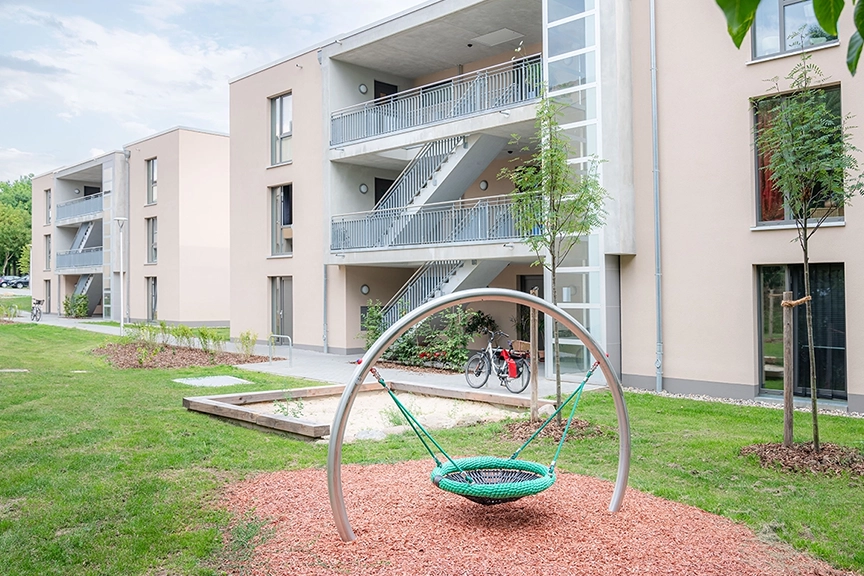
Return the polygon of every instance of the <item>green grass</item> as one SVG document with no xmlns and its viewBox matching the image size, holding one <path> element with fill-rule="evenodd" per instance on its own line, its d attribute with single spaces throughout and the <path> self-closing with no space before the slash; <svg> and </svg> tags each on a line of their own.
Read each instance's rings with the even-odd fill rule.
<svg viewBox="0 0 864 576">
<path fill-rule="evenodd" d="M 0 373 L 0 552 L 4 573 L 20 575 L 216 574 L 215 562 L 240 562 L 263 535 L 254 520 L 231 518 L 216 505 L 219 491 L 228 482 L 264 471 L 325 466 L 327 447 L 241 427 L 181 408 L 183 396 L 287 388 L 311 383 L 223 367 L 170 370 L 117 371 L 87 352 L 107 339 L 102 335 L 35 324 L 0 325 L 0 368 L 30 368 L 30 373 Z M 755 458 L 737 456 L 742 445 L 780 439 L 783 412 L 630 394 L 627 398 L 633 432 L 632 487 L 723 515 L 780 538 L 839 567 L 864 570 L 863 480 L 786 474 L 760 468 Z M 617 463 L 617 437 L 612 433 L 602 438 L 567 443 L 558 468 L 614 480 Z M 501 423 L 436 432 L 436 437 L 452 455 L 511 454 L 517 445 L 501 439 Z M 357 442 L 344 446 L 343 461 L 367 463 L 429 458 L 414 435 L 401 435 L 378 442 Z M 864 448 L 864 421 L 822 416 L 822 440 Z M 582 416 L 614 430 L 616 424 L 610 395 L 601 392 L 584 395 L 580 408 Z M 175 377 L 234 374 L 254 383 L 230 388 L 194 389 L 172 382 Z M 542 439 L 523 453 L 526 459 L 548 462 L 554 452 L 553 443 Z M 222 546 L 222 533 L 240 530 L 246 543 L 239 549 Z M 796 415 L 797 440 L 806 440 L 808 413 Z"/>
<path fill-rule="evenodd" d="M 31 310 L 32 302 L 31 296 L 20 296 L 0 295 L 0 303 L 7 305 L 16 305 L 21 312 L 28 312 Z"/>
<path fill-rule="evenodd" d="M 116 321 L 85 321 L 84 324 L 88 324 L 106 326 L 119 327 L 120 323 Z"/>
</svg>

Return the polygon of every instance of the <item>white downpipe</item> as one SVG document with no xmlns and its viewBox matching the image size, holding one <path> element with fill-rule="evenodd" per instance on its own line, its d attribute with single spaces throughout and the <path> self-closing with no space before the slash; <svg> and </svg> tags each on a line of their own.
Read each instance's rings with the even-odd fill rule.
<svg viewBox="0 0 864 576">
<path fill-rule="evenodd" d="M 663 333 L 662 292 L 661 239 L 659 163 L 659 137 L 657 91 L 656 34 L 655 9 L 655 0 L 650 0 L 650 51 L 651 85 L 652 128 L 654 228 L 655 268 L 655 299 L 656 321 L 656 359 L 655 363 L 656 373 L 656 392 L 663 391 Z"/>
</svg>

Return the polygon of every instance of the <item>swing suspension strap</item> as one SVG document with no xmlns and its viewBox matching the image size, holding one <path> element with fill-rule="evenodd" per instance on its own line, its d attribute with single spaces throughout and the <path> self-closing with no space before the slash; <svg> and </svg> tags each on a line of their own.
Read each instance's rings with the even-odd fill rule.
<svg viewBox="0 0 864 576">
<path fill-rule="evenodd" d="M 599 361 L 595 361 L 583 380 L 580 384 L 555 411 L 547 419 L 528 439 L 521 447 L 514 452 L 510 459 L 515 459 L 542 431 L 574 397 L 576 397 L 572 407 L 554 457 L 550 465 L 549 470 L 550 474 L 553 472 L 568 433 L 585 385 L 599 365 Z"/>
<path fill-rule="evenodd" d="M 450 456 L 438 443 L 432 436 L 416 419 L 400 401 L 388 386 L 375 367 L 371 367 L 370 371 L 377 380 L 380 385 L 386 390 L 408 422 L 414 432 L 420 440 L 439 468 L 442 464 L 427 442 L 427 438 L 450 463 L 457 469 L 468 484 L 474 483 L 473 481 L 467 474 Z"/>
</svg>

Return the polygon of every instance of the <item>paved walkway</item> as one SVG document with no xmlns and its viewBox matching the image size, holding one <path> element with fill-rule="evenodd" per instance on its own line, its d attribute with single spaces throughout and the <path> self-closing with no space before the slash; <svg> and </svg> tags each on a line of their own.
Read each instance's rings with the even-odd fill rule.
<svg viewBox="0 0 864 576">
<path fill-rule="evenodd" d="M 262 363 L 239 365 L 240 369 L 346 385 L 351 379 L 355 369 L 358 355 L 349 356 L 294 349 L 289 362 L 289 346 L 274 346 L 274 357 L 286 358 L 286 360 L 275 360 L 271 363 Z M 385 379 L 451 389 L 470 389 L 463 374 L 441 374 L 415 371 L 407 369 L 397 369 L 386 368 L 381 371 Z M 51 325 L 85 330 L 99 333 L 120 336 L 120 327 L 96 324 L 97 319 L 76 319 L 60 317 L 55 314 L 44 314 L 41 323 Z M 555 381 L 543 377 L 544 367 L 541 363 L 538 387 L 540 397 L 555 396 Z M 511 394 L 497 380 L 494 376 L 490 376 L 489 381 L 481 390 L 494 393 Z M 579 383 L 564 381 L 561 388 L 565 394 L 573 391 Z M 257 355 L 268 356 L 268 346 L 260 344 L 254 348 Z M 225 347 L 228 352 L 237 352 L 236 343 L 228 342 Z M 588 385 L 586 389 L 599 388 L 603 385 Z M 531 393 L 527 389 L 520 394 L 528 397 Z M 22 316 L 18 321 L 30 321 Z M 366 381 L 373 381 L 370 376 Z"/>
</svg>

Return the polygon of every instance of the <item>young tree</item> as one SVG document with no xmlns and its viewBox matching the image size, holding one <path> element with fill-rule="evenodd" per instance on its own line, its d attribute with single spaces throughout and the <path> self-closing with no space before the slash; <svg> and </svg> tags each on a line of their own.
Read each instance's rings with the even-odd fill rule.
<svg viewBox="0 0 864 576">
<path fill-rule="evenodd" d="M 25 210 L 29 214 L 31 213 L 32 195 L 31 189 L 32 187 L 31 180 L 33 175 L 31 174 L 26 176 L 22 176 L 16 180 L 4 181 L 0 181 L 0 203 L 5 204 L 11 207 Z"/>
<path fill-rule="evenodd" d="M 760 154 L 767 160 L 761 168 L 783 197 L 784 204 L 796 224 L 797 238 L 803 253 L 804 282 L 808 347 L 814 450 L 820 449 L 817 412 L 816 373 L 809 266 L 811 238 L 830 215 L 835 215 L 853 196 L 862 192 L 864 186 L 855 155 L 858 151 L 852 144 L 848 117 L 839 117 L 829 106 L 829 94 L 820 88 L 825 79 L 820 69 L 809 61 L 806 53 L 786 78 L 794 93 L 760 100 L 755 103 L 760 120 L 755 127 L 756 144 Z M 780 92 L 779 80 L 775 77 L 773 91 Z"/>
<path fill-rule="evenodd" d="M 769 2 L 777 0 L 716 0 L 717 5 L 723 10 L 727 20 L 728 31 L 736 47 L 740 48 L 742 41 L 753 25 L 757 9 L 761 1 Z M 853 20 L 856 30 L 850 37 L 847 53 L 847 66 L 854 77 L 864 46 L 864 2 L 852 0 Z M 812 0 L 813 9 L 820 27 L 830 35 L 837 36 L 838 32 L 837 25 L 840 14 L 846 4 L 846 0 Z"/>
<path fill-rule="evenodd" d="M 30 262 L 31 258 L 32 244 L 28 243 L 22 247 L 18 259 L 18 274 L 21 275 L 30 274 Z"/>
<path fill-rule="evenodd" d="M 5 204 L 0 203 L 0 259 L 3 263 L 0 267 L 0 274 L 6 274 L 10 263 L 16 262 L 21 250 L 30 240 L 30 217 L 28 213 L 21 209 L 11 207 Z"/>
<path fill-rule="evenodd" d="M 587 169 L 580 173 L 568 160 L 571 155 L 570 141 L 562 131 L 557 118 L 563 106 L 544 96 L 538 106 L 535 123 L 536 133 L 531 139 L 532 146 L 522 148 L 527 153 L 536 149 L 524 163 L 514 168 L 503 168 L 497 177 L 509 179 L 516 187 L 512 193 L 514 218 L 517 231 L 524 241 L 538 257 L 534 264 L 541 264 L 551 272 L 551 296 L 553 304 L 557 304 L 557 268 L 582 237 L 603 224 L 605 218 L 604 201 L 607 195 L 599 182 L 599 161 L 593 157 L 587 164 Z M 557 323 L 553 323 L 553 354 L 555 366 L 557 407 L 561 405 L 560 350 Z"/>
</svg>

